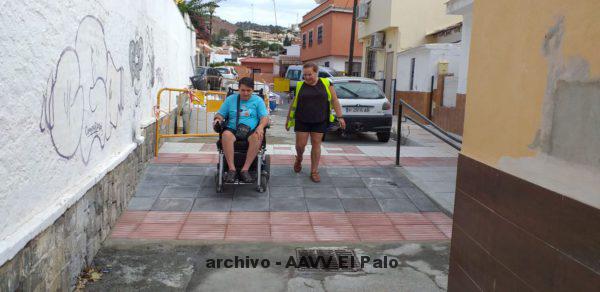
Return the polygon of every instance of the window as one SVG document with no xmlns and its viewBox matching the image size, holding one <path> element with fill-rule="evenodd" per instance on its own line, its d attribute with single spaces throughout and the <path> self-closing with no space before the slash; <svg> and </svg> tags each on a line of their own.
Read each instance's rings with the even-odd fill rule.
<svg viewBox="0 0 600 292">
<path fill-rule="evenodd" d="M 323 71 L 319 71 L 318 76 L 320 78 L 328 78 L 333 77 L 332 75 L 327 72 Z"/>
<path fill-rule="evenodd" d="M 326 62 L 325 62 L 324 66 L 326 67 L 330 67 L 330 62 L 328 61 Z"/>
<path fill-rule="evenodd" d="M 317 40 L 318 44 L 321 44 L 323 41 L 323 27 L 322 25 L 317 28 Z"/>
<path fill-rule="evenodd" d="M 409 87 L 411 91 L 414 90 L 414 80 L 415 66 L 415 62 L 416 62 L 415 58 L 413 58 L 411 59 L 410 80 L 410 87 Z"/>
<path fill-rule="evenodd" d="M 366 63 L 367 69 L 366 67 L 367 73 L 366 71 L 368 79 L 369 78 L 373 78 L 375 77 L 376 61 L 376 53 L 374 50 L 370 50 L 368 51 L 367 60 L 367 65 Z"/>
<path fill-rule="evenodd" d="M 301 80 L 301 77 L 302 71 L 298 70 L 288 70 L 286 77 L 287 79 L 294 80 Z"/>
<path fill-rule="evenodd" d="M 306 48 L 306 34 L 303 34 L 302 37 L 302 48 Z"/>
<path fill-rule="evenodd" d="M 374 83 L 356 82 L 338 82 L 334 84 L 334 88 L 337 95 L 339 99 L 384 99 L 385 97 L 384 93 L 381 90 L 378 85 Z"/>
<path fill-rule="evenodd" d="M 199 68 L 197 68 L 195 74 L 196 75 L 203 75 L 205 74 L 205 70 L 207 69 L 201 67 Z"/>
<path fill-rule="evenodd" d="M 308 42 L 309 47 L 312 47 L 313 43 L 313 31 L 311 31 L 313 30 L 309 31 L 309 44 Z"/>
</svg>

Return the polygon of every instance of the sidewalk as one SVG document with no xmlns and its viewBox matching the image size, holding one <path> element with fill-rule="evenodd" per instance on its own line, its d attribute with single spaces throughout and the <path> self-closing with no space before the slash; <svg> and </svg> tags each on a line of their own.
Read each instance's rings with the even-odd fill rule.
<svg viewBox="0 0 600 292">
<path fill-rule="evenodd" d="M 454 208 L 454 196 L 456 185 L 456 174 L 458 151 L 448 145 L 410 121 L 402 123 L 402 132 L 404 145 L 401 146 L 400 154 L 401 158 L 400 163 L 402 167 L 395 170 L 407 177 L 444 211 L 443 212 L 451 216 Z M 379 160 L 378 165 L 391 165 L 395 164 L 396 148 L 396 137 L 397 115 L 393 121 L 393 128 L 392 139 L 387 143 L 381 143 L 374 139 L 374 135 L 361 135 L 360 138 L 348 139 L 341 138 L 329 133 L 325 147 L 334 148 L 338 145 L 343 146 L 355 146 L 359 152 L 346 154 L 351 155 L 365 156 L 374 160 Z M 283 103 L 272 115 L 272 127 L 268 135 L 274 137 L 270 140 L 274 143 L 282 143 L 293 144 L 293 132 L 286 132 L 283 126 L 288 107 L 288 103 Z M 323 149 L 324 155 L 345 154 L 337 150 L 330 151 Z M 292 151 L 281 152 L 277 151 L 271 153 L 292 155 L 296 152 Z M 276 150 L 275 145 L 272 149 Z"/>
<path fill-rule="evenodd" d="M 441 157 L 450 158 L 445 165 L 440 164 L 428 163 L 417 165 L 411 163 L 401 162 L 402 168 L 398 170 L 406 175 L 411 181 L 427 194 L 427 196 L 442 208 L 447 214 L 452 215 L 454 210 L 454 201 L 456 185 L 457 163 L 458 155 L 459 151 L 451 147 L 415 124 L 411 122 L 406 122 L 402 124 L 402 130 L 403 136 L 408 138 L 411 142 L 419 145 L 418 150 L 405 146 L 401 146 L 401 157 L 411 157 L 420 156 L 436 158 Z M 394 133 L 396 128 L 394 124 Z"/>
</svg>

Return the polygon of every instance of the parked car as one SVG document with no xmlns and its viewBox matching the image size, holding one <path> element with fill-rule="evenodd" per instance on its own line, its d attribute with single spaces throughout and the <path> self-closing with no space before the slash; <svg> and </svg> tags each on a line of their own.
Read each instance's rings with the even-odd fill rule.
<svg viewBox="0 0 600 292">
<path fill-rule="evenodd" d="M 391 136 L 392 120 L 392 106 L 381 89 L 376 81 L 372 79 L 356 77 L 334 77 L 330 78 L 341 105 L 343 117 L 346 122 L 346 128 L 345 133 L 368 132 L 375 132 L 379 142 L 388 142 Z M 342 131 L 335 122 L 329 131 Z"/>
<path fill-rule="evenodd" d="M 221 74 L 225 79 L 237 79 L 238 75 L 238 74 L 235 69 L 235 68 L 228 66 L 222 66 L 220 67 L 216 67 L 216 68 Z"/>
<path fill-rule="evenodd" d="M 190 77 L 193 87 L 198 90 L 216 90 L 222 88 L 222 82 L 223 78 L 221 74 L 217 69 L 209 67 L 198 67 L 195 72 L 194 76 Z"/>
<path fill-rule="evenodd" d="M 296 86 L 297 82 L 303 80 L 303 65 L 291 65 L 287 69 L 285 77 L 290 80 L 290 91 L 294 93 Z M 330 68 L 326 67 L 319 67 L 318 77 L 330 78 L 338 75 L 336 71 Z"/>
</svg>

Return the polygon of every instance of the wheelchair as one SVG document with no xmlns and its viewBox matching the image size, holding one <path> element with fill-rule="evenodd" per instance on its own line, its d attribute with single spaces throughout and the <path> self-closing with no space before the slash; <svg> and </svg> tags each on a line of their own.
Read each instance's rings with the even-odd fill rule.
<svg viewBox="0 0 600 292">
<path fill-rule="evenodd" d="M 215 176 L 216 193 L 222 193 L 225 185 L 249 185 L 256 184 L 256 190 L 261 193 L 267 190 L 270 176 L 270 155 L 266 154 L 266 135 L 269 124 L 265 128 L 265 132 L 263 137 L 262 144 L 256 157 L 249 169 L 249 173 L 254 177 L 254 182 L 246 183 L 237 176 L 233 183 L 228 183 L 224 181 L 224 175 L 229 169 L 221 141 L 223 132 L 228 121 L 227 118 L 224 122 L 216 124 L 214 131 L 219 133 L 219 138 L 217 142 L 218 157 L 217 172 Z M 247 140 L 239 141 L 234 141 L 234 162 L 236 169 L 240 170 L 245 162 L 249 144 Z M 262 89 L 253 91 L 259 96 L 264 99 L 264 94 Z M 237 91 L 230 88 L 227 94 L 229 96 Z"/>
</svg>

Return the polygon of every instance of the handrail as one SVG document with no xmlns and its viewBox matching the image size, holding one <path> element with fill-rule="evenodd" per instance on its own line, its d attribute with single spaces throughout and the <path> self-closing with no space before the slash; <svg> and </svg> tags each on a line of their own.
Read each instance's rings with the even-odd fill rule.
<svg viewBox="0 0 600 292">
<path fill-rule="evenodd" d="M 403 106 L 405 106 L 412 112 L 427 122 L 445 136 L 443 136 L 426 126 L 422 123 L 411 117 L 407 115 L 405 117 L 425 130 L 444 142 L 455 149 L 459 151 L 461 150 L 461 145 L 458 145 L 446 138 L 447 137 L 454 141 L 462 144 L 462 140 L 455 137 L 451 135 L 434 123 L 403 100 L 400 98 L 397 100 L 400 102 L 399 107 L 398 119 L 397 124 L 397 134 L 396 157 L 396 165 L 399 166 L 400 164 L 400 158 L 401 136 L 401 122 L 403 114 Z"/>
<path fill-rule="evenodd" d="M 455 137 L 456 136 L 451 135 L 444 130 L 442 129 L 430 120 L 425 116 L 419 112 L 413 107 L 400 98 L 399 100 L 403 106 L 404 105 L 405 106 L 414 113 L 421 118 L 426 121 L 436 129 L 449 138 L 459 143 L 462 143 L 462 140 Z M 412 118 L 411 121 L 415 122 Z"/>
</svg>

